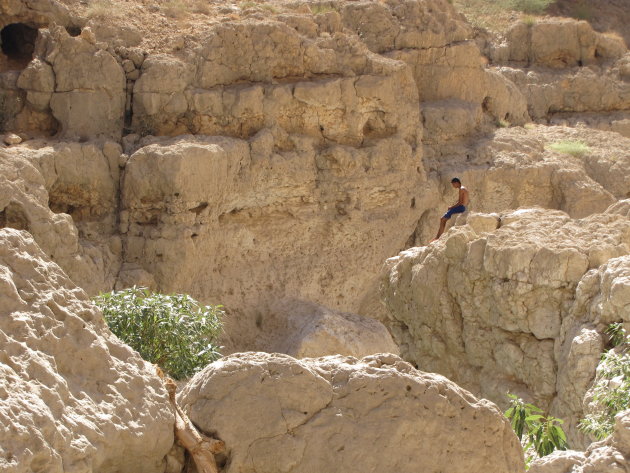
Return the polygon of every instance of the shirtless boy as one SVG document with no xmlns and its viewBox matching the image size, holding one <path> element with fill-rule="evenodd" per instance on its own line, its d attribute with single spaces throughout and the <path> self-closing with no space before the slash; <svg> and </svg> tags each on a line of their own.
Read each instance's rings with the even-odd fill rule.
<svg viewBox="0 0 630 473">
<path fill-rule="evenodd" d="M 459 197 L 457 202 L 453 206 L 449 207 L 447 212 L 444 214 L 440 220 L 440 225 L 439 230 L 436 237 L 433 241 L 439 239 L 445 229 L 446 224 L 453 214 L 461 213 L 465 212 L 467 206 L 469 202 L 469 193 L 467 189 L 463 186 L 458 178 L 452 178 L 451 183 L 452 187 L 459 189 Z"/>
</svg>

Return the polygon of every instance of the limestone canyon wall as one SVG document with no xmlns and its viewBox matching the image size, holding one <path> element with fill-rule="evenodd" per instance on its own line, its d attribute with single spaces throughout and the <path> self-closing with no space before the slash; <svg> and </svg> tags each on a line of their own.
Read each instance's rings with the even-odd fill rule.
<svg viewBox="0 0 630 473">
<path fill-rule="evenodd" d="M 9 325 L 0 332 L 16 349 L 35 343 L 69 410 L 92 406 L 96 417 L 112 415 L 109 395 L 91 388 L 78 408 L 72 372 L 55 375 L 57 351 L 37 341 L 28 319 L 64 331 L 61 319 L 88 318 L 79 333 L 103 347 L 99 363 L 110 386 L 116 369 L 146 395 L 144 411 L 152 412 L 165 396 L 148 368 L 111 336 L 85 299 L 100 292 L 141 284 L 165 292 L 186 292 L 205 303 L 222 303 L 227 309 L 225 352 L 253 349 L 309 356 L 338 353 L 360 357 L 380 351 L 396 352 L 423 370 L 442 373 L 476 394 L 501 404 L 508 388 L 567 419 L 573 445 L 587 445 L 574 428 L 606 340 L 602 334 L 608 323 L 628 320 L 628 256 L 630 252 L 630 54 L 621 39 L 594 31 L 587 22 L 551 19 L 516 24 L 501 39 L 474 29 L 448 0 L 415 0 L 298 2 L 211 3 L 181 17 L 173 5 L 110 1 L 104 13 L 94 2 L 0 0 L 0 134 L 0 236 L 6 255 Z M 306 373 L 316 385 L 319 414 L 359 375 L 371 393 L 374 379 L 438 386 L 451 401 L 441 406 L 448 419 L 454 403 L 489 420 L 479 441 L 498 442 L 497 471 L 518 471 L 522 466 L 511 461 L 513 443 L 495 409 L 440 378 L 419 381 L 410 366 L 397 359 L 301 362 L 283 358 L 281 365 Z M 107 452 L 126 447 L 148 471 L 161 471 L 172 424 L 170 411 L 157 413 L 141 427 L 155 432 L 154 453 L 134 455 L 135 439 L 120 447 L 94 433 L 74 440 L 55 408 L 42 409 L 55 438 L 34 440 L 42 454 L 34 459 L 12 450 L 21 465 L 60 465 L 56 452 L 81 444 L 98 451 L 81 459 L 71 452 L 62 464 L 86 461 L 95 472 L 127 469 Z M 442 213 L 456 198 L 449 179 L 458 175 L 471 190 L 471 208 L 439 242 L 428 246 Z M 309 433 L 305 438 L 281 438 L 305 453 L 285 460 L 284 470 L 320 468 Z M 0 366 L 23 384 L 21 402 L 28 404 L 29 375 L 4 362 Z M 251 445 L 234 448 L 234 463 L 252 455 L 249 447 L 267 441 L 252 439 Z M 552 144 L 582 142 L 582 152 L 553 151 Z M 480 471 L 489 466 L 467 451 L 461 453 Z M 29 278 L 61 284 L 27 289 Z M 317 417 L 294 425 L 318 432 Z M 35 412 L 11 422 L 35 425 Z M 133 432 L 125 412 L 120 421 L 122 431 Z M 223 376 L 215 366 L 207 376 Z"/>
</svg>

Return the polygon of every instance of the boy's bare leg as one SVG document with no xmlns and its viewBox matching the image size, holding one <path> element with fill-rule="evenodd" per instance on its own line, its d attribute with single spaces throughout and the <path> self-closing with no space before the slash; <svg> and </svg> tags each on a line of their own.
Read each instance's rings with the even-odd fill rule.
<svg viewBox="0 0 630 473">
<path fill-rule="evenodd" d="M 449 220 L 443 217 L 440 220 L 440 226 L 437 235 L 431 242 L 438 240 L 443 233 L 445 229 L 446 223 Z"/>
</svg>

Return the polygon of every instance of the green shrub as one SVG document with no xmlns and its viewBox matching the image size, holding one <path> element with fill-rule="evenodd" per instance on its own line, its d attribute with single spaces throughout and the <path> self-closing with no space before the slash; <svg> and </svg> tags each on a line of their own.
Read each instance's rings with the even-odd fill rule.
<svg viewBox="0 0 630 473">
<path fill-rule="evenodd" d="M 548 148 L 559 153 L 568 154 L 576 157 L 580 157 L 590 152 L 590 148 L 584 142 L 578 141 L 572 141 L 567 140 L 554 143 L 548 145 Z"/>
<path fill-rule="evenodd" d="M 171 295 L 151 293 L 146 288 L 133 288 L 100 295 L 94 299 L 95 304 L 100 308 L 112 332 L 137 351 L 145 360 L 157 364 L 168 374 L 178 380 L 189 377 L 220 356 L 217 343 L 222 327 L 221 320 L 223 313 L 220 306 L 203 306 L 188 295 L 175 294 Z"/>
<path fill-rule="evenodd" d="M 595 405 L 594 412 L 587 415 L 579 423 L 580 430 L 598 440 L 603 439 L 613 433 L 615 415 L 619 412 L 630 408 L 630 337 L 626 333 L 621 324 L 611 324 L 607 331 L 611 344 L 616 347 L 603 354 L 598 366 L 593 388 L 593 401 Z"/>
<path fill-rule="evenodd" d="M 310 5 L 311 11 L 312 13 L 316 15 L 321 14 L 328 13 L 326 12 L 336 11 L 336 9 L 333 5 L 325 4 L 312 4 Z"/>
<path fill-rule="evenodd" d="M 555 2 L 555 0 L 512 0 L 512 7 L 517 10 L 530 14 L 543 14 L 547 7 L 551 4 Z"/>
<path fill-rule="evenodd" d="M 561 426 L 563 421 L 554 417 L 543 415 L 541 409 L 532 404 L 525 403 L 523 400 L 512 394 L 508 394 L 510 400 L 510 406 L 504 415 L 509 419 L 513 429 L 524 447 L 524 452 L 534 451 L 539 458 L 545 456 L 556 450 L 566 450 L 568 446 L 566 440 L 566 436 Z M 533 459 L 533 455 L 530 454 L 526 459 L 528 465 Z"/>
</svg>

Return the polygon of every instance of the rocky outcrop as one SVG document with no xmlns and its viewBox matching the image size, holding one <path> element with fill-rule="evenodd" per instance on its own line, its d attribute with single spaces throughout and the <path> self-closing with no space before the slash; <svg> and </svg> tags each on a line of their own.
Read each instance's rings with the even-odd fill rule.
<svg viewBox="0 0 630 473">
<path fill-rule="evenodd" d="M 626 53 L 627 49 L 623 39 L 612 35 L 595 32 L 588 22 L 584 21 L 549 19 L 532 23 L 518 22 L 508 31 L 504 42 L 498 45 L 490 45 L 489 55 L 494 63 L 504 63 L 508 62 L 517 63 L 528 66 L 539 66 L 559 69 L 605 63 L 619 59 Z"/>
<path fill-rule="evenodd" d="M 280 21 L 267 21 L 254 23 L 222 24 L 210 28 L 194 62 L 181 60 L 169 55 L 150 56 L 143 62 L 141 76 L 134 84 L 134 128 L 142 134 L 178 134 L 189 133 L 249 138 L 264 129 L 274 132 L 274 147 L 294 149 L 289 136 L 297 134 L 310 137 L 321 143 L 335 143 L 357 146 L 395 135 L 403 137 L 410 143 L 415 142 L 418 131 L 417 95 L 412 78 L 404 64 L 369 53 L 363 44 L 350 36 L 308 38 Z"/>
<path fill-rule="evenodd" d="M 73 284 L 57 265 L 51 262 L 27 232 L 0 228 L 0 344 L 3 350 L 0 359 L 0 425 L 0 469 L 17 473 L 39 471 L 54 473 L 77 471 L 161 473 L 165 467 L 165 456 L 173 444 L 173 414 L 168 406 L 168 396 L 153 367 L 109 332 L 99 311 L 92 305 L 84 292 Z"/>
<path fill-rule="evenodd" d="M 297 361 L 285 355 L 247 353 L 230 356 L 210 365 L 191 380 L 177 399 L 201 430 L 214 432 L 227 446 L 225 472 L 311 472 L 328 470 L 333 461 L 337 470 L 346 472 L 395 470 L 400 472 L 439 471 L 478 473 L 489 471 L 511 473 L 524 471 L 521 447 L 508 422 L 493 404 L 484 400 L 478 400 L 443 377 L 417 371 L 395 355 L 379 355 L 361 359 L 332 357 Z"/>
<path fill-rule="evenodd" d="M 562 210 L 576 219 L 604 211 L 618 199 L 627 198 L 627 183 L 630 178 L 630 156 L 626 151 L 630 145 L 630 141 L 616 134 L 581 128 L 555 127 L 530 125 L 525 128 L 515 127 L 499 129 L 490 137 L 480 139 L 467 145 L 439 146 L 436 154 L 427 152 L 424 157 L 429 177 L 440 178 L 440 182 L 434 191 L 439 201 L 423 210 L 419 215 L 415 232 L 406 247 L 421 246 L 435 236 L 439 219 L 446 209 L 457 198 L 450 185 L 450 179 L 454 176 L 459 176 L 470 191 L 471 200 L 469 208 L 473 212 L 494 213 L 521 207 L 541 207 Z M 584 144 L 585 152 L 575 155 L 554 151 L 550 146 L 563 142 Z M 443 175 L 441 169 L 449 169 L 448 174 Z"/>
<path fill-rule="evenodd" d="M 382 295 L 387 309 L 384 322 L 390 329 L 404 357 L 423 369 L 441 373 L 475 393 L 504 405 L 506 392 L 510 391 L 533 401 L 544 408 L 552 406 L 552 413 L 567 420 L 573 445 L 582 442 L 573 428 L 582 412 L 582 401 L 593 378 L 603 347 L 603 331 L 612 321 L 626 321 L 625 303 L 630 247 L 630 220 L 620 215 L 601 214 L 574 221 L 561 212 L 524 209 L 496 215 L 469 215 L 467 224 L 455 227 L 438 242 L 426 247 L 412 248 L 387 261 L 382 280 Z"/>
<path fill-rule="evenodd" d="M 122 246 L 120 237 L 114 234 L 117 214 L 120 146 L 114 142 L 94 143 L 57 142 L 53 143 L 32 141 L 0 151 L 0 226 L 28 231 L 43 251 L 90 294 L 111 290 L 120 267 Z"/>
<path fill-rule="evenodd" d="M 548 456 L 536 460 L 530 465 L 529 473 L 599 473 L 626 472 L 630 466 L 630 411 L 625 411 L 616 415 L 614 433 L 610 437 L 603 441 L 591 444 L 585 452 L 571 451 L 557 451 Z"/>
<path fill-rule="evenodd" d="M 586 21 L 552 19 L 528 24 L 521 22 L 515 24 L 507 33 L 503 43 L 485 45 L 484 49 L 498 73 L 517 86 L 526 101 L 529 115 L 536 120 L 549 120 L 556 114 L 565 114 L 628 112 L 630 108 L 630 84 L 627 80 L 625 69 L 630 56 L 623 40 L 615 36 L 595 32 Z M 612 119 L 607 129 L 623 129 L 623 124 L 619 122 L 629 117 L 625 116 L 620 119 Z"/>
</svg>

